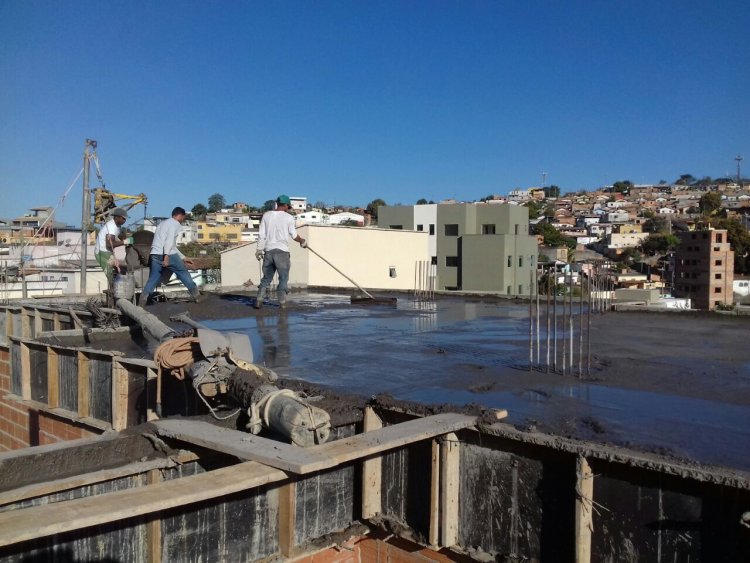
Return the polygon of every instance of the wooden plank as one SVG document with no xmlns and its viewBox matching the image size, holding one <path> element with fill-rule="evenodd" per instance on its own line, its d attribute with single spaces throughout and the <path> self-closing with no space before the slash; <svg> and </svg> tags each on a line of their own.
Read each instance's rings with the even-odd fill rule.
<svg viewBox="0 0 750 563">
<path fill-rule="evenodd" d="M 439 547 L 440 517 L 440 479 L 441 475 L 440 470 L 440 442 L 436 439 L 432 439 L 431 466 L 430 511 L 429 536 L 428 540 L 431 546 L 435 547 Z"/>
<path fill-rule="evenodd" d="M 317 459 L 316 455 L 310 452 L 313 448 L 304 449 L 280 442 L 263 438 L 244 432 L 223 428 L 199 421 L 169 419 L 171 420 L 158 420 L 153 423 L 158 434 L 163 437 L 178 439 L 185 442 L 235 456 L 241 459 L 256 461 L 280 469 L 300 473 L 300 468 L 311 459 Z"/>
<path fill-rule="evenodd" d="M 161 563 L 162 559 L 162 523 L 158 511 L 147 524 L 147 540 L 148 544 L 147 559 L 150 563 Z M 154 469 L 148 472 L 148 485 L 154 485 L 160 483 L 162 477 L 160 469 Z"/>
<path fill-rule="evenodd" d="M 207 423 L 185 420 L 161 420 L 154 423 L 158 434 L 246 459 L 260 462 L 270 466 L 300 474 L 305 474 L 326 469 L 413 443 L 474 426 L 476 417 L 452 413 L 446 413 L 420 418 L 324 444 L 307 448 L 301 448 L 234 430 L 217 427 Z"/>
<path fill-rule="evenodd" d="M 360 434 L 311 448 L 315 450 L 324 461 L 320 464 L 309 464 L 301 468 L 306 472 L 319 470 L 335 466 L 360 458 L 372 455 L 474 426 L 476 422 L 476 417 L 453 413 L 444 413 L 413 420 L 385 427 L 380 430 Z"/>
<path fill-rule="evenodd" d="M 89 384 L 90 368 L 90 360 L 88 354 L 80 350 L 78 353 L 78 413 L 80 417 L 90 417 L 90 411 L 89 400 L 90 398 Z"/>
<path fill-rule="evenodd" d="M 179 456 L 177 461 L 171 458 L 162 458 L 133 463 L 110 469 L 100 470 L 66 478 L 53 480 L 21 487 L 0 493 L 0 506 L 76 488 L 120 478 L 157 469 L 169 467 L 198 458 L 193 454 Z"/>
<path fill-rule="evenodd" d="M 120 431 L 127 427 L 128 402 L 128 385 L 129 377 L 128 370 L 113 358 L 112 369 L 112 426 L 114 430 Z"/>
<path fill-rule="evenodd" d="M 363 474 L 362 483 L 362 517 L 366 519 L 371 518 L 381 513 L 382 457 L 378 456 L 363 460 L 362 470 Z M 363 428 L 365 432 L 381 429 L 383 426 L 382 420 L 375 412 L 372 407 L 368 406 L 364 408 Z"/>
<path fill-rule="evenodd" d="M 62 324 L 60 318 L 60 313 L 56 311 L 53 314 L 53 331 L 58 331 L 62 330 Z"/>
<path fill-rule="evenodd" d="M 31 400 L 32 396 L 31 391 L 31 375 L 30 348 L 26 343 L 20 343 L 21 363 L 21 382 L 22 398 L 26 400 Z"/>
<path fill-rule="evenodd" d="M 47 348 L 47 377 L 48 393 L 47 402 L 50 408 L 59 408 L 59 367 L 57 351 L 53 347 L 49 346 Z"/>
<path fill-rule="evenodd" d="M 279 549 L 282 555 L 287 558 L 293 556 L 295 549 L 296 502 L 297 492 L 296 480 L 292 480 L 279 487 L 279 505 L 278 516 L 279 520 L 278 524 L 279 528 Z"/>
<path fill-rule="evenodd" d="M 456 434 L 448 434 L 442 442 L 440 447 L 441 453 L 440 467 L 441 471 L 441 544 L 447 548 L 458 543 L 459 505 L 459 442 Z"/>
<path fill-rule="evenodd" d="M 42 314 L 37 308 L 34 311 L 33 323 L 34 327 L 34 337 L 38 337 L 42 333 L 43 329 L 43 319 Z"/>
<path fill-rule="evenodd" d="M 0 547 L 21 542 L 125 519 L 137 517 L 228 495 L 286 479 L 287 473 L 253 462 L 247 462 L 195 475 L 111 493 L 0 513 Z"/>
<path fill-rule="evenodd" d="M 589 464 L 585 457 L 578 455 L 576 463 L 576 495 L 575 518 L 575 563 L 591 563 L 591 546 L 593 526 L 593 491 L 594 477 Z"/>
<path fill-rule="evenodd" d="M 21 307 L 21 338 L 32 338 L 31 330 L 32 331 L 30 315 L 31 315 L 30 311 L 25 307 Z"/>
</svg>

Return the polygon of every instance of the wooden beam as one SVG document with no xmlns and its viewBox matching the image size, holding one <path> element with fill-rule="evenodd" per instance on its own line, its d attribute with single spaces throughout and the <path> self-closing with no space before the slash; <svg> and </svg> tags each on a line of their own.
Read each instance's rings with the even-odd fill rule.
<svg viewBox="0 0 750 563">
<path fill-rule="evenodd" d="M 112 426 L 114 430 L 120 431 L 127 427 L 128 402 L 128 392 L 129 374 L 127 369 L 113 357 L 112 368 Z"/>
<path fill-rule="evenodd" d="M 99 495 L 0 513 L 0 547 L 52 535 L 154 513 L 259 487 L 271 483 L 285 480 L 288 476 L 285 472 L 253 462 L 247 462 L 195 475 L 130 489 Z"/>
<path fill-rule="evenodd" d="M 440 442 L 436 439 L 432 439 L 431 466 L 430 511 L 429 536 L 428 540 L 430 545 L 434 547 L 439 547 L 440 517 L 440 480 L 441 476 L 440 467 Z"/>
<path fill-rule="evenodd" d="M 279 505 L 278 516 L 279 520 L 278 524 L 279 530 L 279 549 L 283 557 L 288 558 L 294 554 L 295 548 L 296 501 L 297 488 L 295 480 L 292 480 L 279 487 Z"/>
<path fill-rule="evenodd" d="M 162 420 L 154 422 L 158 435 L 176 439 L 246 459 L 260 462 L 270 466 L 300 474 L 305 474 L 338 466 L 342 464 L 476 425 L 476 417 L 452 413 L 445 413 L 428 417 L 420 418 L 316 446 L 301 448 L 237 431 L 218 427 L 204 422 L 184 420 Z"/>
<path fill-rule="evenodd" d="M 363 460 L 362 469 L 363 474 L 362 483 L 362 518 L 368 519 L 378 515 L 381 511 L 382 456 L 377 456 Z M 381 429 L 383 425 L 382 421 L 371 406 L 366 406 L 364 410 L 363 427 L 365 432 Z"/>
<path fill-rule="evenodd" d="M 60 313 L 58 312 L 54 312 L 53 315 L 53 331 L 58 331 L 62 330 L 62 324 L 60 318 Z"/>
<path fill-rule="evenodd" d="M 174 459 L 170 458 L 161 458 L 139 462 L 135 462 L 110 469 L 95 471 L 61 479 L 52 480 L 20 487 L 0 493 L 0 506 L 64 491 L 150 471 L 156 469 L 169 467 L 197 459 L 196 455 L 187 453 Z M 72 451 L 70 455 L 76 455 Z"/>
<path fill-rule="evenodd" d="M 441 544 L 447 548 L 458 543 L 459 505 L 459 444 L 458 437 L 452 433 L 444 437 L 440 447 L 441 453 L 440 467 L 441 473 Z"/>
<path fill-rule="evenodd" d="M 37 338 L 42 331 L 43 323 L 42 321 L 43 319 L 41 312 L 36 308 L 34 311 L 33 323 L 34 329 L 34 338 Z"/>
<path fill-rule="evenodd" d="M 90 394 L 89 382 L 90 374 L 90 360 L 88 354 L 82 351 L 77 351 L 78 361 L 78 415 L 83 418 L 90 416 L 90 408 L 89 404 Z"/>
<path fill-rule="evenodd" d="M 589 464 L 585 457 L 578 455 L 576 463 L 576 492 L 575 515 L 575 563 L 591 563 L 591 545 L 593 526 L 593 487 L 594 477 Z"/>
<path fill-rule="evenodd" d="M 21 341 L 20 345 L 21 365 L 21 380 L 22 398 L 26 400 L 31 400 L 32 397 L 31 392 L 31 374 L 30 351 L 29 345 Z"/>
<path fill-rule="evenodd" d="M 59 408 L 59 370 L 58 353 L 53 347 L 49 346 L 47 348 L 47 370 L 48 396 L 47 403 L 50 408 Z"/>
<path fill-rule="evenodd" d="M 158 512 L 153 514 L 151 519 L 148 521 L 146 530 L 148 547 L 147 560 L 150 563 L 161 563 L 162 559 L 162 531 L 161 526 L 162 522 Z M 162 478 L 160 469 L 153 469 L 148 472 L 147 480 L 149 485 L 155 485 L 161 482 Z"/>
<path fill-rule="evenodd" d="M 22 307 L 20 312 L 21 316 L 21 338 L 31 338 L 31 325 L 30 312 L 26 307 Z"/>
</svg>

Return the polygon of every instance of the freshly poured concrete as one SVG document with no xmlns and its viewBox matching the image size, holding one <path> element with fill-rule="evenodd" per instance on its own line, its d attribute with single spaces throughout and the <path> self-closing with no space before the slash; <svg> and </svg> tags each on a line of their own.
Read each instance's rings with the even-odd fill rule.
<svg viewBox="0 0 750 563">
<path fill-rule="evenodd" d="M 211 296 L 199 305 L 188 305 L 194 318 L 215 329 L 245 332 L 250 336 L 257 361 L 277 371 L 280 376 L 308 381 L 342 392 L 369 395 L 387 393 L 400 400 L 460 405 L 471 403 L 510 409 L 509 423 L 525 428 L 639 448 L 703 462 L 750 470 L 750 352 L 747 346 L 750 323 L 747 319 L 687 314 L 613 313 L 593 316 L 591 336 L 592 374 L 584 379 L 528 370 L 528 304 L 493 299 L 441 298 L 432 303 L 419 303 L 400 295 L 397 308 L 350 305 L 348 296 L 294 294 L 286 312 L 269 303 L 259 314 L 252 307 L 252 295 Z M 184 305 L 164 304 L 153 308 L 163 318 Z"/>
</svg>

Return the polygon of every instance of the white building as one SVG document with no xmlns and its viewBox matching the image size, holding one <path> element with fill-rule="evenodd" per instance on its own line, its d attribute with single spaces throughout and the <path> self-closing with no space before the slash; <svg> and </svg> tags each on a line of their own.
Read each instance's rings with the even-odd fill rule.
<svg viewBox="0 0 750 563">
<path fill-rule="evenodd" d="M 347 212 L 343 212 L 330 215 L 329 221 L 331 225 L 339 225 L 346 222 L 355 222 L 359 226 L 364 226 L 364 216 L 358 214 Z"/>
<path fill-rule="evenodd" d="M 320 211 L 306 211 L 306 212 L 298 214 L 295 217 L 297 226 L 301 226 L 307 224 L 330 224 L 330 216 L 327 214 Z"/>
<path fill-rule="evenodd" d="M 372 228 L 344 227 L 331 228 L 323 225 L 308 225 L 298 229 L 299 234 L 309 242 L 309 246 L 366 289 L 395 290 L 413 290 L 418 261 L 424 261 L 428 253 L 428 234 L 424 232 Z M 290 285 L 300 287 L 316 286 L 321 287 L 354 288 L 353 284 L 314 254 L 295 243 L 290 243 L 291 260 Z M 256 286 L 259 282 L 258 266 L 255 257 L 256 243 L 250 243 L 225 250 L 221 255 L 222 286 L 227 287 L 239 287 L 250 278 Z"/>
<path fill-rule="evenodd" d="M 290 196 L 291 208 L 295 213 L 305 212 L 307 209 L 307 198 L 299 196 Z"/>
</svg>

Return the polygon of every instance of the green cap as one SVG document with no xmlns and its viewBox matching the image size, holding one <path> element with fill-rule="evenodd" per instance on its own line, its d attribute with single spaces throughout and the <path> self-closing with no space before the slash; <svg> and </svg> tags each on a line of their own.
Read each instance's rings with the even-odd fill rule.
<svg viewBox="0 0 750 563">
<path fill-rule="evenodd" d="M 277 198 L 276 202 L 281 205 L 284 205 L 291 206 L 291 202 L 289 196 L 285 195 L 281 195 Z"/>
</svg>

